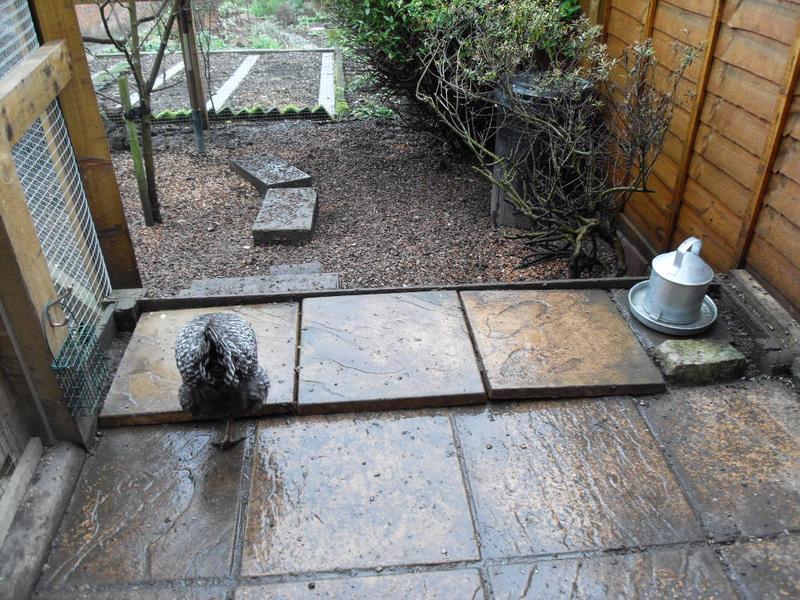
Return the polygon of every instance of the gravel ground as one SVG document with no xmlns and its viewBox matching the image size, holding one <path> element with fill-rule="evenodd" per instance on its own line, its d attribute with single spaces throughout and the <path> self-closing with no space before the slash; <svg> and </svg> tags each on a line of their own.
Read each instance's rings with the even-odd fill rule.
<svg viewBox="0 0 800 600">
<path fill-rule="evenodd" d="M 514 269 L 527 250 L 521 241 L 505 239 L 489 218 L 490 187 L 457 158 L 444 152 L 429 136 L 399 127 L 391 121 L 366 120 L 326 123 L 296 121 L 254 125 L 218 125 L 208 133 L 206 157 L 195 155 L 191 133 L 185 130 L 167 133 L 162 129 L 156 139 L 158 185 L 165 224 L 149 228 L 144 226 L 129 155 L 117 152 L 113 157 L 144 283 L 151 296 L 168 295 L 188 286 L 194 278 L 265 275 L 273 264 L 319 261 L 325 271 L 340 273 L 343 287 L 398 286 L 556 278 L 564 276 L 564 265 L 558 261 L 523 270 Z M 250 229 L 262 202 L 254 188 L 228 169 L 230 159 L 272 152 L 312 175 L 320 200 L 319 220 L 313 239 L 302 246 L 254 247 Z"/>
<path fill-rule="evenodd" d="M 316 106 L 319 95 L 321 57 L 320 53 L 299 52 L 288 53 L 262 54 L 248 75 L 231 98 L 230 105 L 234 108 L 246 108 L 259 105 L 268 108 L 292 105 L 302 108 Z"/>
</svg>

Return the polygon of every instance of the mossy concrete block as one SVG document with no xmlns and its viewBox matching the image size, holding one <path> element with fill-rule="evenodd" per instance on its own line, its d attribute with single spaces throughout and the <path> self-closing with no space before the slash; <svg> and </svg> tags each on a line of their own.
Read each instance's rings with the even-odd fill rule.
<svg viewBox="0 0 800 600">
<path fill-rule="evenodd" d="M 672 339 L 662 343 L 655 348 L 654 354 L 665 376 L 673 382 L 698 385 L 722 381 L 734 378 L 742 374 L 746 367 L 746 357 L 728 343 L 705 339 Z"/>
</svg>

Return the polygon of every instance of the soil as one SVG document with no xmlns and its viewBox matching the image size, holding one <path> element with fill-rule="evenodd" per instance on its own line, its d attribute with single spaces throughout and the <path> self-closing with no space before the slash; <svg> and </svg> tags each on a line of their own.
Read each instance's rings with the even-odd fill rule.
<svg viewBox="0 0 800 600">
<path fill-rule="evenodd" d="M 522 270 L 514 269 L 528 252 L 523 242 L 504 238 L 504 232 L 492 226 L 489 215 L 490 188 L 461 158 L 448 153 L 430 136 L 400 127 L 395 121 L 369 120 L 326 123 L 297 121 L 256 124 L 215 124 L 206 137 L 207 156 L 196 155 L 191 133 L 184 128 L 160 129 L 155 139 L 158 190 L 165 224 L 152 227 L 144 226 L 129 154 L 116 152 L 113 157 L 145 287 L 151 296 L 169 295 L 189 286 L 195 278 L 268 275 L 270 265 L 319 261 L 325 271 L 340 273 L 342 287 L 374 287 L 559 278 L 565 275 L 564 263 L 557 261 Z M 263 200 L 255 189 L 229 169 L 229 160 L 272 152 L 313 176 L 319 196 L 319 217 L 313 240 L 298 246 L 253 247 L 251 227 Z"/>
<path fill-rule="evenodd" d="M 232 96 L 230 104 L 233 108 L 244 108 L 258 106 L 268 108 L 292 105 L 302 108 L 315 106 L 318 102 L 321 60 L 321 54 L 312 52 L 262 54 L 246 78 Z"/>
</svg>

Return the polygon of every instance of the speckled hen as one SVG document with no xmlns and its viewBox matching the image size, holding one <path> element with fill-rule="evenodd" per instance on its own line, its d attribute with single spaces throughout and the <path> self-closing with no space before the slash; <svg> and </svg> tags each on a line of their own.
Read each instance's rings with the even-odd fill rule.
<svg viewBox="0 0 800 600">
<path fill-rule="evenodd" d="M 238 315 L 227 313 L 211 313 L 195 317 L 183 326 L 177 336 L 175 346 L 176 363 L 183 381 L 179 394 L 181 408 L 194 416 L 227 419 L 224 439 L 214 444 L 222 449 L 231 448 L 243 439 L 231 440 L 232 417 L 251 414 L 259 409 L 266 400 L 270 381 L 265 371 L 258 363 L 257 341 L 252 326 Z"/>
</svg>

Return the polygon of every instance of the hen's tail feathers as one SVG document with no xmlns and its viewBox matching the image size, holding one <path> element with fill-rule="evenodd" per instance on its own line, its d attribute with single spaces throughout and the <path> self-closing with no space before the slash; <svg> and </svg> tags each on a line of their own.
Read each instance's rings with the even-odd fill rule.
<svg viewBox="0 0 800 600">
<path fill-rule="evenodd" d="M 226 386 L 234 386 L 239 384 L 239 380 L 233 360 L 233 354 L 230 344 L 225 335 L 212 317 L 206 324 L 204 331 L 204 351 L 201 363 L 201 372 L 205 381 L 211 383 L 216 383 L 220 378 Z"/>
</svg>

